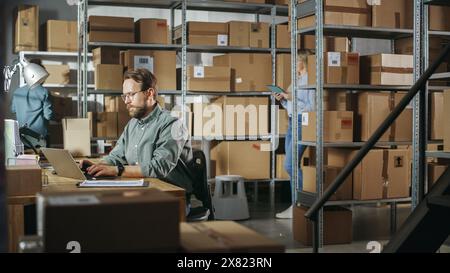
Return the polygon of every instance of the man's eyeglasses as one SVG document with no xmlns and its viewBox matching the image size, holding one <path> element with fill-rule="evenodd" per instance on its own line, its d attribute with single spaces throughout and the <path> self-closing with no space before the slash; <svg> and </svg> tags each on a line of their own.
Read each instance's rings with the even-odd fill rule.
<svg viewBox="0 0 450 273">
<path fill-rule="evenodd" d="M 147 91 L 145 90 L 140 90 L 142 91 L 131 92 L 126 94 L 122 94 L 121 97 L 125 103 L 128 100 L 126 99 L 130 99 L 132 101 L 137 93 Z"/>
</svg>

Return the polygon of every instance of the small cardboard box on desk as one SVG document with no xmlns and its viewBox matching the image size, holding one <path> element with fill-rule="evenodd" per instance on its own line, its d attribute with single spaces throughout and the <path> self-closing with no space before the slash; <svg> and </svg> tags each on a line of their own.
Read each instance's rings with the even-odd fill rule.
<svg viewBox="0 0 450 273">
<path fill-rule="evenodd" d="M 41 191 L 42 187 L 42 171 L 39 165 L 17 165 L 13 166 L 6 166 L 6 176 L 7 190 L 8 196 L 32 196 Z"/>
<path fill-rule="evenodd" d="M 157 252 L 174 252 L 178 250 L 180 245 L 179 212 L 179 201 L 176 197 L 156 189 L 147 190 L 99 191 L 91 191 L 72 193 L 39 193 L 37 200 L 38 222 L 38 235 L 43 236 L 44 240 L 45 252 L 68 252 L 67 247 L 69 242 L 73 241 L 77 242 L 81 252 L 140 252 L 144 251 Z"/>
<path fill-rule="evenodd" d="M 63 135 L 64 149 L 68 150 L 73 156 L 91 156 L 90 138 L 91 134 L 90 124 L 90 120 L 87 118 L 67 118 L 62 120 L 63 128 Z"/>
</svg>

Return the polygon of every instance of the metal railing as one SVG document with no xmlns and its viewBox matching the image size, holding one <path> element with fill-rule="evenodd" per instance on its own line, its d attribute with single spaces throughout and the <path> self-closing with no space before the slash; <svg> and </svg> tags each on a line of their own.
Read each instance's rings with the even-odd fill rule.
<svg viewBox="0 0 450 273">
<path fill-rule="evenodd" d="M 425 87 L 427 82 L 442 62 L 443 62 L 450 52 L 450 44 L 447 44 L 445 48 L 436 61 L 432 63 L 394 109 L 377 129 L 365 144 L 340 173 L 327 189 L 326 189 L 321 197 L 317 199 L 305 214 L 305 217 L 309 219 L 313 222 L 313 230 L 316 230 L 317 224 L 317 217 L 318 213 L 329 199 L 335 193 L 365 156 L 375 145 L 381 137 L 398 117 L 406 107 L 414 98 L 419 91 L 425 92 Z M 318 234 L 314 231 L 313 246 L 313 251 L 318 253 Z"/>
</svg>

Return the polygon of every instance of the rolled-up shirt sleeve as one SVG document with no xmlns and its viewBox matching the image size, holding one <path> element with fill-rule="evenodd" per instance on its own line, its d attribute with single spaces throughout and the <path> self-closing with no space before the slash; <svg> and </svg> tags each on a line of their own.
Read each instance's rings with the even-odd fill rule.
<svg viewBox="0 0 450 273">
<path fill-rule="evenodd" d="M 161 129 L 160 134 L 154 149 L 150 162 L 142 164 L 141 167 L 142 174 L 146 177 L 150 177 L 165 178 L 177 165 L 178 160 L 179 160 L 184 146 L 186 142 L 186 138 L 178 137 L 184 135 L 186 129 L 184 127 L 182 123 L 174 120 Z"/>
</svg>

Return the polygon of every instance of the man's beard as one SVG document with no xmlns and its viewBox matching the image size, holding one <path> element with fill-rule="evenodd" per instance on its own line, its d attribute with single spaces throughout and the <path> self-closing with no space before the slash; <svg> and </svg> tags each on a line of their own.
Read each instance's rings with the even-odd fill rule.
<svg viewBox="0 0 450 273">
<path fill-rule="evenodd" d="M 143 107 L 135 107 L 135 106 L 128 108 L 129 114 L 132 118 L 140 119 L 144 117 L 147 112 L 148 108 L 145 104 Z"/>
</svg>

